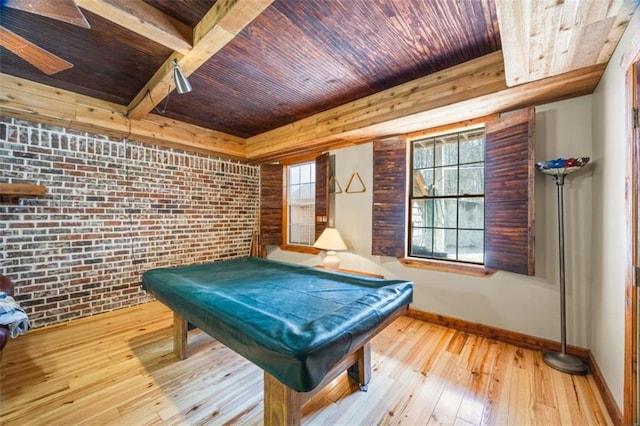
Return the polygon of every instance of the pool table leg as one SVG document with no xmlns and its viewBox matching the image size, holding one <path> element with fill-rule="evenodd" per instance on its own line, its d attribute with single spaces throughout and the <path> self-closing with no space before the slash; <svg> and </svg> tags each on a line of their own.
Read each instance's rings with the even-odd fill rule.
<svg viewBox="0 0 640 426">
<path fill-rule="evenodd" d="M 302 403 L 301 394 L 285 385 L 265 371 L 264 376 L 264 426 L 276 425 L 281 426 L 296 426 L 301 424 L 301 407 Z"/>
<path fill-rule="evenodd" d="M 371 377 L 371 362 L 370 343 L 366 342 L 361 348 L 357 350 L 357 362 L 348 368 L 348 375 L 355 380 L 356 380 L 360 387 L 361 391 L 367 391 L 369 382 Z"/>
<path fill-rule="evenodd" d="M 173 331 L 174 332 L 173 347 L 174 353 L 178 359 L 182 360 L 186 358 L 187 346 L 187 334 L 188 328 L 187 321 L 174 312 Z"/>
</svg>

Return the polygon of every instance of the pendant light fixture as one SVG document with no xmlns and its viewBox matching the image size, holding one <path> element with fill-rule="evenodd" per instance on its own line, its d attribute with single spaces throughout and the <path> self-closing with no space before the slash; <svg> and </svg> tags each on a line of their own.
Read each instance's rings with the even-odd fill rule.
<svg viewBox="0 0 640 426">
<path fill-rule="evenodd" d="M 184 94 L 188 93 L 192 91 L 192 87 L 186 76 L 183 73 L 180 67 L 176 58 L 173 58 L 173 64 L 172 79 L 175 85 L 176 91 L 180 94 Z M 153 109 L 160 114 L 165 114 L 166 112 L 171 92 L 171 83 L 167 87 L 167 94 L 165 98 L 163 109 L 159 109 L 157 106 Z M 147 90 L 147 95 L 153 103 L 150 90 Z"/>
<path fill-rule="evenodd" d="M 173 63 L 173 77 L 176 87 L 176 89 L 179 94 L 183 94 L 188 93 L 192 91 L 192 87 L 186 76 L 183 73 L 180 67 L 176 58 L 174 58 Z"/>
</svg>

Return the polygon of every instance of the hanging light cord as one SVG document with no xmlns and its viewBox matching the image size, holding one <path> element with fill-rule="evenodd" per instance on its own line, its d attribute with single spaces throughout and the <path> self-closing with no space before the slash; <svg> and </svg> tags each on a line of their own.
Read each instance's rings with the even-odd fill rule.
<svg viewBox="0 0 640 426">
<path fill-rule="evenodd" d="M 166 95 L 163 108 L 160 110 L 157 106 L 153 109 L 157 112 L 163 115 L 165 114 L 167 109 L 169 97 L 171 92 L 171 84 L 169 83 L 167 91 L 167 95 Z M 152 97 L 150 90 L 147 90 L 147 94 L 153 105 L 155 103 Z"/>
</svg>

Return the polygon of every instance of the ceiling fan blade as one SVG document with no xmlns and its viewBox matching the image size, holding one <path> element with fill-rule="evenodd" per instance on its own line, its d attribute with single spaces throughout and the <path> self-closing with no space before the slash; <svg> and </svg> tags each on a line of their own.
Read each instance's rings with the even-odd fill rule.
<svg viewBox="0 0 640 426">
<path fill-rule="evenodd" d="M 36 14 L 65 22 L 85 28 L 90 28 L 90 25 L 85 17 L 73 0 L 2 0 L 2 5 L 8 7 Z"/>
<path fill-rule="evenodd" d="M 43 49 L 21 37 L 5 27 L 0 26 L 0 45 L 27 61 L 47 75 L 51 75 L 56 73 L 73 67 L 73 64 Z"/>
</svg>

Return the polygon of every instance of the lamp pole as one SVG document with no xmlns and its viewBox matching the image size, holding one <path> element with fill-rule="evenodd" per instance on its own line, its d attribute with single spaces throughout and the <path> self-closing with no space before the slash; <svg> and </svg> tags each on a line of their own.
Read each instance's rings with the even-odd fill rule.
<svg viewBox="0 0 640 426">
<path fill-rule="evenodd" d="M 566 373 L 583 375 L 587 373 L 587 367 L 581 359 L 567 353 L 566 334 L 566 285 L 565 262 L 564 223 L 564 214 L 563 189 L 566 173 L 560 173 L 558 174 L 553 174 L 557 190 L 558 216 L 559 248 L 560 299 L 561 311 L 561 352 L 551 351 L 545 353 L 543 357 L 544 362 L 553 368 Z"/>
</svg>

